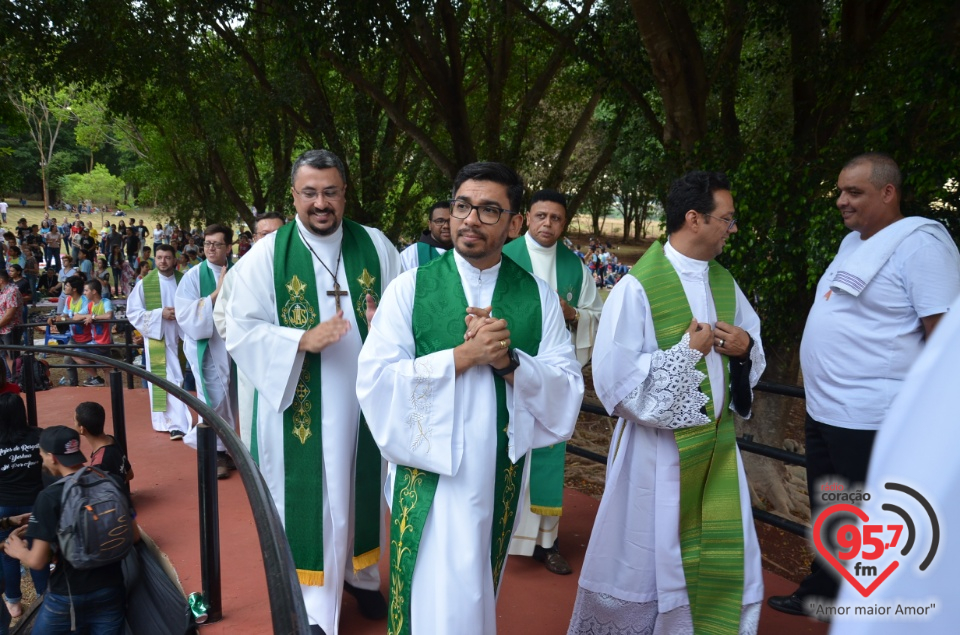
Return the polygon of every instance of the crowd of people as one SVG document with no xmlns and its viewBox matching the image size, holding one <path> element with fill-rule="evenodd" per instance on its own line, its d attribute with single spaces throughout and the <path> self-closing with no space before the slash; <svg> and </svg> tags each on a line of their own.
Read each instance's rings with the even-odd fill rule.
<svg viewBox="0 0 960 635">
<path fill-rule="evenodd" d="M 535 558 L 553 575 L 574 572 L 560 548 L 565 442 L 572 435 L 584 389 L 581 367 L 592 361 L 594 386 L 607 411 L 618 418 L 610 448 L 605 489 L 586 553 L 568 633 L 756 633 L 764 594 L 760 548 L 752 518 L 750 492 L 735 437 L 734 416 L 751 417 L 754 389 L 766 365 L 760 318 L 731 274 L 715 261 L 739 227 L 730 183 L 722 172 L 689 171 L 671 185 L 665 207 L 666 241 L 655 242 L 631 269 L 594 238 L 583 251 L 562 238 L 569 222 L 564 194 L 547 189 L 533 193 L 523 214 L 524 182 L 509 166 L 481 161 L 461 168 L 450 193 L 430 208 L 428 228 L 401 254 L 380 230 L 347 220 L 345 167 L 336 154 L 313 149 L 297 158 L 290 175 L 295 218 L 262 213 L 252 234 L 234 239 L 233 227 L 213 223 L 198 236 L 158 225 L 150 252 L 137 225 L 126 228 L 133 241 L 111 244 L 112 227 L 101 247 L 150 265 L 127 292 L 129 320 L 143 336 L 146 363 L 153 374 L 183 386 L 182 347 L 196 380 L 197 394 L 235 429 L 259 466 L 287 534 L 312 633 L 338 633 L 343 593 L 356 597 L 363 617 L 388 621 L 390 634 L 496 633 L 496 597 L 507 554 Z M 837 205 L 849 232 L 820 282 L 803 337 L 801 360 L 807 392 L 806 449 L 811 508 L 817 512 L 816 488 L 824 481 L 864 482 L 874 437 L 917 356 L 960 291 L 960 253 L 942 225 L 927 219 L 902 217 L 900 170 L 888 155 L 865 154 L 850 160 L 839 173 Z M 63 477 L 78 464 L 79 438 L 87 439 L 93 459 L 126 483 L 133 471 L 103 433 L 102 412 L 80 404 L 76 429 L 38 434 L 0 427 L 0 461 L 7 442 L 38 449 L 29 466 L 35 473 L 39 460 Z M 6 498 L 0 478 L 0 529 L 31 521 L 6 543 L 6 554 L 37 566 L 50 561 L 18 537 L 23 531 L 43 546 L 53 512 L 32 479 Z M 96 322 L 113 314 L 98 276 L 85 280 L 69 255 L 63 259 L 63 316 L 77 345 L 104 337 Z M 771 608 L 800 616 L 837 597 L 838 583 L 818 561 L 795 594 L 770 598 Z M 151 386 L 150 416 L 155 431 L 192 445 L 197 429 L 182 401 Z M 23 272 L 12 266 L 0 280 L 0 336 L 20 308 Z M 389 603 L 380 591 L 381 546 L 389 545 Z M 66 565 L 49 579 L 54 599 L 72 570 Z M 219 442 L 218 477 L 228 478 L 232 461 Z M 16 611 L 14 582 L 7 579 L 7 609 Z M 16 409 L 19 397 L 0 394 L 0 408 Z M 88 247 L 81 237 L 75 256 L 88 263 Z M 115 589 L 91 584 L 91 593 L 114 594 Z M 7 256 L 31 242 L 17 238 Z M 605 303 L 598 293 L 612 286 Z"/>
</svg>

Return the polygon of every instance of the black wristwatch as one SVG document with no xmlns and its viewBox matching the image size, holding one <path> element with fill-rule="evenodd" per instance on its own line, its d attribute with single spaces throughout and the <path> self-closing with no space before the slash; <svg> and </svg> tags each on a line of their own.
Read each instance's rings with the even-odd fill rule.
<svg viewBox="0 0 960 635">
<path fill-rule="evenodd" d="M 506 367 L 499 369 L 491 367 L 494 373 L 500 377 L 504 377 L 515 371 L 519 367 L 520 363 L 519 357 L 516 349 L 509 349 L 509 356 L 510 362 Z"/>
</svg>

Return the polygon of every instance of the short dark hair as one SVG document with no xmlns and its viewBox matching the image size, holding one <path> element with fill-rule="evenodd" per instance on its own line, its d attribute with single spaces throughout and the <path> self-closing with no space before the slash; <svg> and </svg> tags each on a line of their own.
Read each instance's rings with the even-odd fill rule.
<svg viewBox="0 0 960 635">
<path fill-rule="evenodd" d="M 232 244 L 233 240 L 233 229 L 227 226 L 219 223 L 215 223 L 207 226 L 203 233 L 204 238 L 217 233 L 222 233 L 224 237 L 224 241 L 228 244 Z"/>
<path fill-rule="evenodd" d="M 8 265 L 8 267 L 18 272 L 18 273 L 22 273 L 23 269 L 21 265 L 12 263 Z"/>
<path fill-rule="evenodd" d="M 75 409 L 76 420 L 78 424 L 82 426 L 93 436 L 100 436 L 104 433 L 105 417 L 105 410 L 101 404 L 94 402 L 81 402 Z"/>
<path fill-rule="evenodd" d="M 542 189 L 533 194 L 530 200 L 530 206 L 532 207 L 535 203 L 543 201 L 557 203 L 563 207 L 566 215 L 567 200 L 564 194 L 551 189 Z"/>
<path fill-rule="evenodd" d="M 429 214 L 429 219 L 432 221 L 434 218 L 434 212 L 439 209 L 450 209 L 450 202 L 447 200 L 441 200 L 436 202 L 431 206 Z"/>
<path fill-rule="evenodd" d="M 12 281 L 11 277 L 5 268 L 0 268 L 0 280 L 4 281 L 4 282 L 8 283 Z"/>
<path fill-rule="evenodd" d="M 84 282 L 83 278 L 79 275 L 74 275 L 67 278 L 64 282 L 64 284 L 70 284 L 73 288 L 78 290 L 82 289 Z"/>
<path fill-rule="evenodd" d="M 342 180 L 346 183 L 345 167 L 340 158 L 335 154 L 325 149 L 312 149 L 304 152 L 296 159 L 291 169 L 291 186 L 293 186 L 299 169 L 305 165 L 313 168 L 319 170 L 334 168 L 338 170 Z"/>
<path fill-rule="evenodd" d="M 672 183 L 667 198 L 665 211 L 666 221 L 666 228 L 668 235 L 683 227 L 687 210 L 693 210 L 701 214 L 709 214 L 715 209 L 714 192 L 731 189 L 730 183 L 725 174 L 721 172 L 703 171 L 692 171 L 683 175 Z"/>
<path fill-rule="evenodd" d="M 899 196 L 902 192 L 903 177 L 898 165 L 892 157 L 884 153 L 871 152 L 856 156 L 845 164 L 843 169 L 851 168 L 864 163 L 869 163 L 871 167 L 871 172 L 869 180 L 871 184 L 880 189 L 889 184 L 893 185 Z"/>
<path fill-rule="evenodd" d="M 9 251 L 11 255 L 15 254 L 20 255 L 22 255 L 22 251 L 19 247 L 15 246 L 11 246 L 8 251 Z"/>
<path fill-rule="evenodd" d="M 503 164 L 495 162 L 476 162 L 463 167 L 456 176 L 451 196 L 455 197 L 458 190 L 467 180 L 486 181 L 493 182 L 506 186 L 512 213 L 521 213 L 524 185 L 522 179 L 514 170 Z"/>
<path fill-rule="evenodd" d="M 98 294 L 102 294 L 102 285 L 100 281 L 94 278 L 85 282 L 84 286 L 89 288 L 93 290 Z"/>
<path fill-rule="evenodd" d="M 171 245 L 162 243 L 155 245 L 155 251 L 158 255 L 162 251 L 167 251 L 175 255 L 176 255 L 176 249 Z"/>
</svg>

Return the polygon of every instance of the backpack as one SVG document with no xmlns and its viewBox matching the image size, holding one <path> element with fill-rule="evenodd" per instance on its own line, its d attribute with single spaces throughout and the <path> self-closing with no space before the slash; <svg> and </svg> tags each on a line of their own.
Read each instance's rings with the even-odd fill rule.
<svg viewBox="0 0 960 635">
<path fill-rule="evenodd" d="M 133 519 L 127 497 L 120 485 L 111 477 L 95 467 L 87 466 L 66 478 L 61 500 L 61 513 L 57 533 L 60 552 L 74 569 L 91 569 L 114 563 L 123 559 L 134 546 L 134 532 Z"/>
<path fill-rule="evenodd" d="M 48 362 L 34 357 L 32 367 L 28 372 L 32 371 L 33 377 L 33 385 L 35 391 L 45 391 L 52 388 L 52 383 L 50 377 L 50 370 Z M 21 356 L 16 359 L 14 366 L 14 375 L 21 390 L 25 390 L 24 373 L 24 366 L 26 358 Z"/>
</svg>

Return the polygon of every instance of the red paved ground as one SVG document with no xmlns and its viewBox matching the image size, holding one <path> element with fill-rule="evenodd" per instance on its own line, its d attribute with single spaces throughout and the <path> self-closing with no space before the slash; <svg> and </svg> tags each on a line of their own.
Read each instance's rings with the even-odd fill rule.
<svg viewBox="0 0 960 635">
<path fill-rule="evenodd" d="M 196 454 L 192 449 L 151 430 L 146 389 L 133 389 L 124 391 L 129 454 L 135 473 L 132 489 L 140 524 L 170 558 L 187 593 L 201 590 L 199 551 Z M 593 498 L 568 489 L 561 537 L 565 553 L 576 573 L 562 577 L 547 573 L 540 564 L 526 558 L 509 558 L 498 606 L 498 629 L 501 634 L 549 635 L 565 633 L 576 594 L 577 579 L 598 504 Z M 201 627 L 202 635 L 226 634 L 237 635 L 270 633 L 271 626 L 263 564 L 250 508 L 238 475 L 219 483 L 223 608 L 224 620 Z M 108 411 L 108 430 L 112 419 L 108 388 L 59 388 L 38 394 L 39 425 L 72 424 L 74 405 L 80 401 L 100 401 Z M 763 635 L 826 634 L 828 627 L 812 620 L 783 615 L 764 607 L 759 632 Z M 345 597 L 341 633 L 347 635 L 385 634 L 385 622 L 369 622 L 358 616 L 353 598 Z M 767 571 L 765 577 L 767 596 L 792 592 L 793 584 Z M 385 574 L 386 558 L 380 565 Z"/>
</svg>

